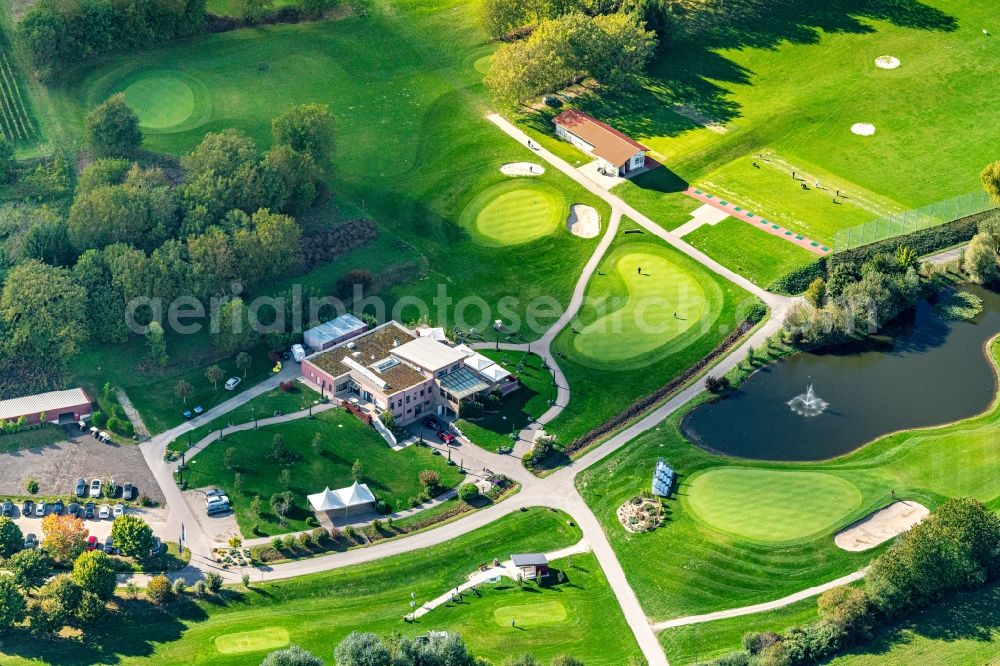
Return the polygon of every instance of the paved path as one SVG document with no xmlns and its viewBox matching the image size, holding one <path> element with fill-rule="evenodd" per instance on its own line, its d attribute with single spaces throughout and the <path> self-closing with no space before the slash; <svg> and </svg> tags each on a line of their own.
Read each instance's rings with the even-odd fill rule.
<svg viewBox="0 0 1000 666">
<path fill-rule="evenodd" d="M 863 578 L 865 571 L 861 570 L 828 582 L 773 601 L 744 607 L 731 609 L 700 615 L 689 616 L 660 622 L 653 625 L 654 631 L 658 632 L 668 628 L 683 626 L 748 615 L 777 609 L 820 594 L 834 588 L 852 583 Z"/>
<path fill-rule="evenodd" d="M 967 248 L 969 244 L 962 244 L 962 245 L 950 248 L 921 258 L 922 263 L 939 264 L 946 264 L 960 259 L 963 253 Z"/>
<path fill-rule="evenodd" d="M 563 510 L 575 519 L 598 561 L 649 666 L 669 666 L 655 632 L 632 589 L 599 521 L 578 493 L 575 484 L 576 474 L 616 451 L 636 437 L 661 423 L 666 417 L 701 392 L 700 382 L 696 380 L 635 423 L 568 465 L 542 480 L 524 471 L 516 457 L 496 455 L 471 446 L 460 453 L 521 483 L 522 491 L 507 500 L 431 530 L 353 550 L 249 570 L 253 580 L 278 580 L 345 567 L 418 550 L 451 541 L 525 507 L 543 506 Z M 539 341 L 532 343 L 532 351 L 539 353 L 554 370 L 559 391 L 556 404 L 521 434 L 523 451 L 533 439 L 533 432 L 557 415 L 570 399 L 568 383 L 551 352 L 551 342 L 579 311 L 590 278 L 616 235 L 622 215 L 626 215 L 645 229 L 709 269 L 763 300 L 771 309 L 771 318 L 742 344 L 715 364 L 712 373 L 723 374 L 741 362 L 750 346 L 759 347 L 780 328 L 792 299 L 769 293 L 705 255 L 599 186 L 560 158 L 541 147 L 532 147 L 533 152 L 611 205 L 612 213 L 606 230 L 578 281 L 566 311 Z M 181 525 L 188 527 L 187 546 L 193 551 L 192 565 L 171 577 L 190 580 L 206 570 L 218 569 L 209 556 L 213 545 L 202 531 L 173 480 L 173 466 L 162 459 L 167 444 L 187 431 L 241 405 L 297 374 L 298 364 L 288 364 L 278 376 L 272 377 L 191 421 L 155 437 L 142 445 L 142 452 L 168 500 L 171 529 L 180 534 Z M 491 115 L 487 118 L 527 148 L 528 136 L 499 116 Z M 241 570 L 219 571 L 228 581 L 239 581 Z"/>
<path fill-rule="evenodd" d="M 817 255 L 824 256 L 830 254 L 831 249 L 827 246 L 781 226 L 735 204 L 693 187 L 689 187 L 685 192 L 686 195 L 720 210 L 739 220 L 751 225 L 760 230 L 785 240 Z"/>
</svg>

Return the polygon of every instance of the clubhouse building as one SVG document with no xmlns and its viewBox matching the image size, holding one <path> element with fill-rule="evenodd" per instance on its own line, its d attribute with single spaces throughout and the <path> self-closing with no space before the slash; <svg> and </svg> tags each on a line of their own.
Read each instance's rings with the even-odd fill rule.
<svg viewBox="0 0 1000 666">
<path fill-rule="evenodd" d="M 385 411 L 391 412 L 397 424 L 405 425 L 427 415 L 456 417 L 463 401 L 498 390 L 504 396 L 520 387 L 520 383 L 510 372 L 465 345 L 453 345 L 444 337 L 442 329 L 425 328 L 411 331 L 394 320 L 369 330 L 363 331 L 327 349 L 308 356 L 301 364 L 302 379 L 316 386 L 321 394 L 350 404 L 374 417 Z"/>
<path fill-rule="evenodd" d="M 608 125 L 579 110 L 571 109 L 558 114 L 553 120 L 557 135 L 596 159 L 600 171 L 606 175 L 625 176 L 632 172 L 645 167 L 648 148 Z"/>
</svg>

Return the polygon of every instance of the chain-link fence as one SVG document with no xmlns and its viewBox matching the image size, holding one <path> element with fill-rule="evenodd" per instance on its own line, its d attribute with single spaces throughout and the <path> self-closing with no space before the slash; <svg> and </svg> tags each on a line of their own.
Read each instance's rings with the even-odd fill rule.
<svg viewBox="0 0 1000 666">
<path fill-rule="evenodd" d="M 992 209 L 997 206 L 983 190 L 938 202 L 914 209 L 880 218 L 857 226 L 839 230 L 835 236 L 834 252 L 851 249 L 889 238 L 910 233 L 939 225 Z"/>
</svg>

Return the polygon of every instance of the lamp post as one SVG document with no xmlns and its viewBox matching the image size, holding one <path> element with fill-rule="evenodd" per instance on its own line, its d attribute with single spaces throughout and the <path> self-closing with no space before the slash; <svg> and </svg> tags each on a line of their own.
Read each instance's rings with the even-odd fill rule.
<svg viewBox="0 0 1000 666">
<path fill-rule="evenodd" d="M 258 430 L 258 422 L 257 418 L 255 414 L 255 407 L 251 406 L 252 415 L 254 422 L 254 428 Z"/>
</svg>

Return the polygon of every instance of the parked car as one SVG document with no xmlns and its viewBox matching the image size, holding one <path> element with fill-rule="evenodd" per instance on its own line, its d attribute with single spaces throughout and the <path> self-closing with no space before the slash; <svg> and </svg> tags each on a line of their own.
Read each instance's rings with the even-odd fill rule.
<svg viewBox="0 0 1000 666">
<path fill-rule="evenodd" d="M 108 554 L 114 554 L 115 550 L 112 537 L 108 535 L 105 541 L 104 546 L 104 552 Z"/>
<path fill-rule="evenodd" d="M 27 517 L 31 516 L 34 510 L 35 505 L 33 501 L 28 499 L 22 503 L 21 510 L 21 514 L 23 517 Z"/>
<path fill-rule="evenodd" d="M 209 505 L 206 510 L 206 514 L 210 516 L 228 512 L 232 509 L 231 508 L 228 502 L 217 502 Z"/>
<path fill-rule="evenodd" d="M 450 432 L 446 431 L 440 431 L 436 434 L 440 440 L 447 445 L 450 445 L 454 443 L 456 439 L 455 435 Z"/>
<path fill-rule="evenodd" d="M 113 511 L 113 517 L 117 517 L 125 515 L 125 511 L 126 509 L 124 505 L 119 503 L 114 506 Z"/>
<path fill-rule="evenodd" d="M 76 502 L 72 502 L 67 506 L 67 511 L 70 516 L 76 517 L 80 517 L 82 512 L 82 508 L 80 504 Z"/>
<path fill-rule="evenodd" d="M 223 490 L 219 488 L 215 487 L 216 488 L 211 488 L 205 492 L 206 497 L 221 496 L 225 494 Z"/>
<path fill-rule="evenodd" d="M 47 506 L 45 501 L 39 501 L 36 506 L 35 513 L 35 517 L 43 517 L 46 512 Z"/>
<path fill-rule="evenodd" d="M 65 505 L 62 500 L 57 500 L 53 505 L 52 512 L 57 515 L 62 515 L 65 509 Z"/>
<path fill-rule="evenodd" d="M 306 355 L 304 348 L 301 344 L 295 344 L 291 346 L 291 352 L 293 357 L 295 361 L 301 363 L 305 359 Z"/>
<path fill-rule="evenodd" d="M 206 505 L 209 506 L 220 503 L 230 504 L 229 498 L 225 495 L 214 495 L 206 498 Z"/>
<path fill-rule="evenodd" d="M 102 482 L 100 479 L 93 479 L 90 485 L 89 496 L 92 498 L 98 498 L 101 496 Z"/>
<path fill-rule="evenodd" d="M 14 510 L 14 504 L 8 500 L 3 502 L 2 509 L 2 515 L 6 517 L 12 517 Z"/>
<path fill-rule="evenodd" d="M 232 377 L 225 382 L 224 388 L 227 390 L 232 391 L 236 389 L 240 384 L 242 380 L 238 377 Z"/>
<path fill-rule="evenodd" d="M 85 497 L 87 494 L 87 482 L 81 478 L 76 481 L 75 492 L 76 497 Z"/>
<path fill-rule="evenodd" d="M 134 485 L 130 482 L 126 482 L 123 487 L 122 496 L 123 500 L 129 501 L 133 499 L 134 491 Z"/>
<path fill-rule="evenodd" d="M 162 541 L 159 536 L 154 536 L 150 550 L 150 555 L 153 556 L 159 555 L 163 549 L 163 545 Z"/>
<path fill-rule="evenodd" d="M 84 517 L 87 519 L 94 519 L 95 516 L 96 506 L 94 502 L 87 502 L 84 508 Z"/>
<path fill-rule="evenodd" d="M 98 546 L 98 537 L 95 535 L 90 535 L 87 540 L 86 546 L 86 550 L 91 551 L 95 550 Z"/>
<path fill-rule="evenodd" d="M 437 419 L 431 416 L 426 416 L 422 421 L 423 425 L 428 428 L 434 431 L 438 431 L 442 429 L 441 425 Z"/>
<path fill-rule="evenodd" d="M 111 506 L 107 504 L 101 504 L 99 510 L 99 519 L 107 519 L 111 517 Z"/>
<path fill-rule="evenodd" d="M 25 538 L 24 549 L 35 549 L 38 545 L 38 541 L 36 535 L 33 533 L 28 533 Z"/>
</svg>

